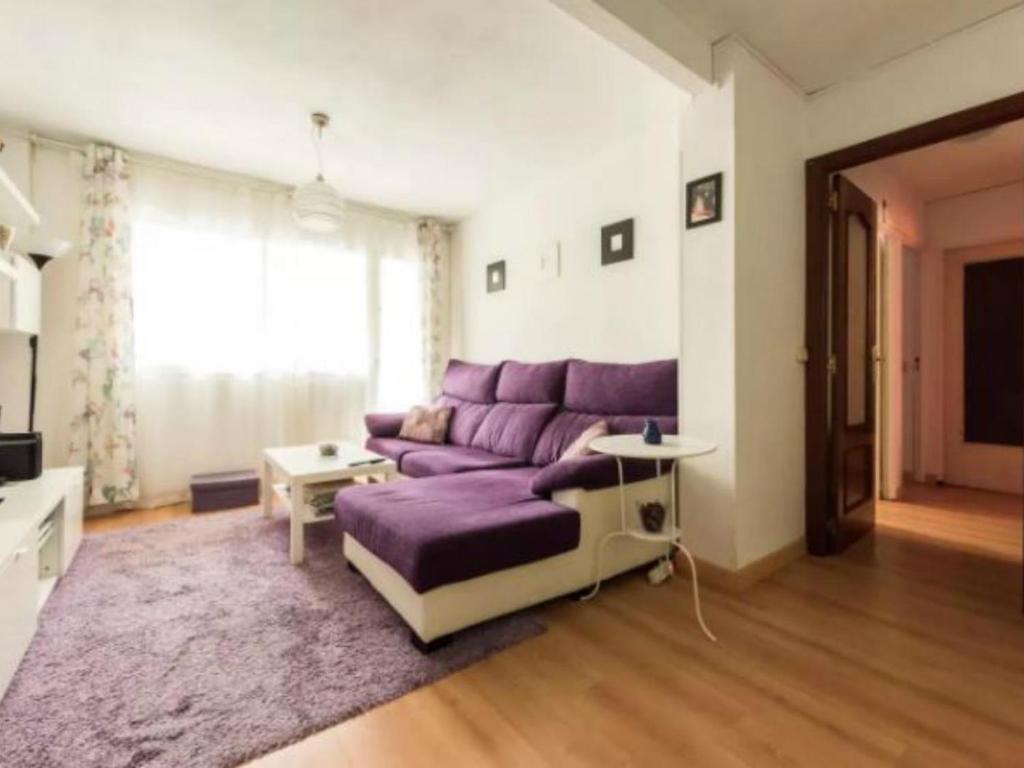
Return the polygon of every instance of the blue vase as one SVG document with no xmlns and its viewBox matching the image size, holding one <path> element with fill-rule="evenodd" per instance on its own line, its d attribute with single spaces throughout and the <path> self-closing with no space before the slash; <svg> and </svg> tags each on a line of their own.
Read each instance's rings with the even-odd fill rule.
<svg viewBox="0 0 1024 768">
<path fill-rule="evenodd" d="M 642 435 L 644 443 L 654 445 L 662 444 L 662 434 L 658 425 L 654 419 L 646 419 L 644 425 Z"/>
</svg>

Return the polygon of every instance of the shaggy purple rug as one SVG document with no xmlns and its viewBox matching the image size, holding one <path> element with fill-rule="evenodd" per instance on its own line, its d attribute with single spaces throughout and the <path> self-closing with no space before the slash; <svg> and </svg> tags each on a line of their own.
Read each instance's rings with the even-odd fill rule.
<svg viewBox="0 0 1024 768">
<path fill-rule="evenodd" d="M 82 768 L 235 766 L 402 695 L 544 630 L 531 614 L 518 614 L 466 631 L 448 646 L 426 657 L 411 647 L 404 623 L 361 577 L 346 570 L 337 530 L 330 524 L 307 529 L 307 563 L 299 569 L 288 564 L 288 522 L 281 516 L 266 521 L 257 510 L 248 510 L 87 537 L 69 573 L 50 598 L 28 654 L 0 706 L 0 766 Z"/>
</svg>

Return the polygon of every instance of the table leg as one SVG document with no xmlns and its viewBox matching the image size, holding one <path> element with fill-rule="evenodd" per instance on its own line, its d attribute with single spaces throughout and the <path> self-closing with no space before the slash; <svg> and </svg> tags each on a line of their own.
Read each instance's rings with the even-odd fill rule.
<svg viewBox="0 0 1024 768">
<path fill-rule="evenodd" d="M 263 465 L 261 491 L 263 514 L 265 518 L 271 518 L 273 510 L 273 497 L 274 493 L 273 484 L 273 470 L 270 462 L 265 459 Z"/>
<path fill-rule="evenodd" d="M 621 521 L 621 530 L 624 534 L 628 529 L 627 522 L 626 499 L 624 472 L 622 460 L 619 456 L 615 456 L 616 460 L 619 484 L 620 515 Z"/>
<path fill-rule="evenodd" d="M 613 531 L 604 535 L 599 542 L 596 557 L 596 564 L 595 581 L 591 591 L 582 597 L 581 600 L 588 600 L 594 597 L 598 594 L 602 581 L 601 563 L 603 550 L 608 541 L 618 536 L 628 535 L 623 531 Z"/>
<path fill-rule="evenodd" d="M 290 538 L 290 560 L 293 565 L 301 564 L 304 560 L 304 510 L 303 497 L 304 493 L 303 484 L 293 479 L 291 483 Z"/>
<path fill-rule="evenodd" d="M 714 642 L 718 642 L 716 636 L 710 631 L 705 622 L 702 615 L 699 592 L 697 572 L 695 563 L 690 553 L 678 540 L 672 543 L 685 557 L 688 561 L 691 573 L 693 593 L 695 604 L 695 610 L 698 622 L 702 630 L 707 637 Z"/>
<path fill-rule="evenodd" d="M 592 590 L 580 599 L 587 600 L 593 598 L 598 594 L 601 585 L 602 577 L 601 561 L 603 550 L 608 541 L 617 536 L 627 535 L 626 500 L 623 464 L 621 458 L 616 456 L 616 460 L 619 482 L 620 519 L 621 527 L 619 531 L 613 531 L 606 534 L 600 540 L 595 558 L 595 581 Z"/>
<path fill-rule="evenodd" d="M 680 530 L 681 526 L 679 518 L 677 493 L 678 479 L 678 467 L 681 460 L 675 459 L 672 464 L 668 474 L 670 487 L 671 524 L 674 530 Z"/>
<path fill-rule="evenodd" d="M 696 565 L 691 555 L 679 539 L 673 540 L 673 546 L 681 552 L 687 560 L 690 568 L 696 616 L 701 629 L 710 640 L 717 643 L 717 638 L 708 628 L 703 618 L 700 603 L 698 579 Z M 672 519 L 672 524 L 677 531 L 681 529 L 681 524 L 679 519 L 677 490 L 679 465 L 681 461 L 677 459 L 673 464 L 669 475 L 671 483 L 670 493 L 671 497 Z"/>
</svg>

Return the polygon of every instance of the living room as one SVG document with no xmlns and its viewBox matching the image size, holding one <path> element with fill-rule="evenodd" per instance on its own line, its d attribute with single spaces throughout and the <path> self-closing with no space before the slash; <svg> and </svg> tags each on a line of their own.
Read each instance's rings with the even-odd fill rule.
<svg viewBox="0 0 1024 768">
<path fill-rule="evenodd" d="M 881 497 L 878 524 L 855 543 L 821 551 L 814 525 L 833 476 L 818 472 L 815 397 L 829 364 L 818 345 L 809 178 L 842 151 L 956 118 L 961 128 L 1020 117 L 1022 8 L 996 0 L 930 12 L 922 2 L 866 12 L 793 0 L 773 15 L 738 2 L 535 0 L 352 3 L 147 5 L 73 0 L 50 5 L 16 3 L 0 38 L 14 65 L 0 73 L 0 245 L 0 646 L 0 765 L 394 765 L 819 764 L 822 753 L 849 764 L 1011 764 L 1024 738 L 1005 714 L 1020 702 L 1020 562 L 935 569 L 923 543 L 889 531 Z"/>
</svg>

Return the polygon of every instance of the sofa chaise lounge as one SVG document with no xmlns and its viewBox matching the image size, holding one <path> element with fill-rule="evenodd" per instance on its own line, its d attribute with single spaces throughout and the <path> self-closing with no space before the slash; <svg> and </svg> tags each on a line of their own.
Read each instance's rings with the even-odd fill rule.
<svg viewBox="0 0 1024 768">
<path fill-rule="evenodd" d="M 621 537 L 612 540 L 602 556 L 600 575 L 596 570 L 596 549 L 601 538 L 621 527 L 617 464 L 612 457 L 597 455 L 561 459 L 563 452 L 586 428 L 603 419 L 612 433 L 640 432 L 645 418 L 654 418 L 664 433 L 677 433 L 677 366 L 674 360 L 628 365 L 571 360 L 532 364 L 508 361 L 493 366 L 450 361 L 437 402 L 453 407 L 445 444 L 419 443 L 398 438 L 404 414 L 369 414 L 367 448 L 395 460 L 405 480 L 345 488 L 335 498 L 335 514 L 344 534 L 344 551 L 350 565 L 367 579 L 408 623 L 416 646 L 428 650 L 462 628 L 563 595 L 579 592 L 600 580 L 665 557 L 667 545 Z M 670 476 L 649 462 L 624 462 L 626 509 L 648 501 L 668 502 Z"/>
</svg>

